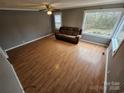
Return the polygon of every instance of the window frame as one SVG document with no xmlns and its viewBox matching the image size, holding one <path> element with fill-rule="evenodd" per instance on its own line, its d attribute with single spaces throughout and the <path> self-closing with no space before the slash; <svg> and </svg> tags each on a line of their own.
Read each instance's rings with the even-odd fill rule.
<svg viewBox="0 0 124 93">
<path fill-rule="evenodd" d="M 112 38 L 112 49 L 113 53 L 112 51 L 113 54 L 111 55 L 115 55 L 120 47 L 122 43 L 123 41 L 124 43 L 124 37 L 123 39 L 119 44 L 117 40 L 118 39 L 116 39 L 120 32 L 121 32 L 124 25 L 124 10 L 121 18 L 121 19 L 115 32 Z"/>
<path fill-rule="evenodd" d="M 98 9 L 86 10 L 84 11 L 84 15 L 82 29 L 84 30 L 85 26 L 86 16 L 85 14 L 87 13 L 98 12 L 111 11 L 111 12 L 114 11 L 112 12 L 117 11 L 122 11 L 122 12 L 116 23 L 113 28 L 113 31 L 110 37 L 111 38 L 109 38 L 102 36 L 96 35 L 85 33 L 85 31 L 83 31 L 83 33 L 81 34 L 87 35 L 91 36 L 90 35 L 97 37 L 103 38 L 104 40 L 104 38 L 107 39 L 111 39 L 113 35 L 115 32 L 116 28 L 118 25 L 122 16 L 123 10 L 123 8 L 108 8 L 106 9 Z"/>
<path fill-rule="evenodd" d="M 55 15 L 60 15 L 61 19 L 60 18 L 61 22 L 61 26 L 60 27 L 62 26 L 62 13 L 60 12 L 55 12 L 54 15 L 54 26 L 55 30 L 59 30 L 60 29 L 56 27 Z"/>
</svg>

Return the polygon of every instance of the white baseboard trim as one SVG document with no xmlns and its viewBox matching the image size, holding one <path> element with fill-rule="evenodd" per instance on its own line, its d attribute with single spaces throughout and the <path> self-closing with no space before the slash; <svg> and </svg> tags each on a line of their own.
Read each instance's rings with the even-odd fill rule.
<svg viewBox="0 0 124 93">
<path fill-rule="evenodd" d="M 90 41 L 82 39 L 79 40 L 85 42 L 86 42 L 97 45 L 107 47 L 107 45 L 103 44 Z"/>
<path fill-rule="evenodd" d="M 5 58 L 8 58 L 8 56 L 6 52 L 7 51 L 4 51 L 0 46 L 0 54 L 1 52 L 3 56 L 4 54 Z"/>
<path fill-rule="evenodd" d="M 25 93 L 25 92 L 19 79 L 12 65 L 10 64 L 13 72 L 15 76 L 16 79 L 21 91 L 21 93 Z"/>
<path fill-rule="evenodd" d="M 109 48 L 107 48 L 106 53 L 106 59 L 105 72 L 104 85 L 104 92 L 102 93 L 106 93 L 107 91 L 107 80 L 108 68 L 108 58 L 109 52 Z"/>
<path fill-rule="evenodd" d="M 50 34 L 37 38 L 32 40 L 18 45 L 4 50 L 6 51 L 6 52 L 11 50 L 25 45 L 33 42 L 41 39 L 49 36 L 53 34 L 54 33 L 50 33 Z"/>
</svg>

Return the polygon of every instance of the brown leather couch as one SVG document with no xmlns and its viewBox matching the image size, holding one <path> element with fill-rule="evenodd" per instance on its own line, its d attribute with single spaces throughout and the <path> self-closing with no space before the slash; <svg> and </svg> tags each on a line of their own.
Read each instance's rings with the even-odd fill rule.
<svg viewBox="0 0 124 93">
<path fill-rule="evenodd" d="M 58 32 L 55 32 L 55 35 L 56 39 L 57 39 L 69 42 L 74 44 L 78 44 L 79 40 L 79 39 L 81 35 L 82 30 L 76 27 L 61 27 Z"/>
</svg>

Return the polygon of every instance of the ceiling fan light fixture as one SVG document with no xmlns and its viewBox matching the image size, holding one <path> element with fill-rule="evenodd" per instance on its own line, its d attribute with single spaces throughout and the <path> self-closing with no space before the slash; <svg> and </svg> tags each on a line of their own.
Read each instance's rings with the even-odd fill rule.
<svg viewBox="0 0 124 93">
<path fill-rule="evenodd" d="M 52 11 L 48 10 L 47 13 L 48 15 L 52 15 Z"/>
</svg>

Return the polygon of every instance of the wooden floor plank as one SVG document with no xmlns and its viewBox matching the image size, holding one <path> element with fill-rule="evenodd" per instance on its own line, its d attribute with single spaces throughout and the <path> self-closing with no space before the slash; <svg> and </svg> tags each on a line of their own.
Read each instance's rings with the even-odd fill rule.
<svg viewBox="0 0 124 93">
<path fill-rule="evenodd" d="M 9 59 L 10 61 L 13 65 L 24 88 L 26 92 L 27 93 L 103 93 L 104 74 L 105 68 L 105 55 L 102 55 L 103 52 L 105 52 L 106 48 L 88 43 L 84 42 L 80 42 L 76 45 L 72 44 L 62 41 L 57 40 L 52 36 L 45 38 L 29 44 L 12 50 L 8 52 L 10 58 Z"/>
</svg>

